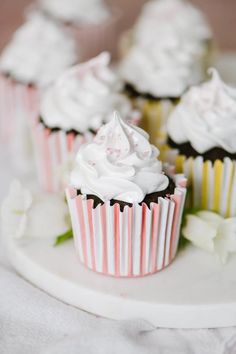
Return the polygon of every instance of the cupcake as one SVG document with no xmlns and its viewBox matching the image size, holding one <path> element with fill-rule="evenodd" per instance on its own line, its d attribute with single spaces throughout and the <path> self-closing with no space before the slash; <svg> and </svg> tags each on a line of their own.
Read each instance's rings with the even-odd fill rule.
<svg viewBox="0 0 236 354">
<path fill-rule="evenodd" d="M 39 101 L 39 95 L 52 81 L 68 67 L 76 63 L 78 58 L 75 43 L 71 36 L 57 25 L 42 16 L 37 14 L 30 17 L 14 34 L 11 41 L 3 50 L 0 57 L 0 93 L 1 97 L 0 106 L 0 136 L 3 143 L 5 144 L 9 142 L 17 149 L 17 156 L 22 149 L 22 163 L 30 153 L 26 149 L 29 143 L 28 123 L 33 121 L 38 117 Z"/>
<path fill-rule="evenodd" d="M 131 37 L 129 48 L 126 52 L 121 64 L 121 73 L 127 84 L 127 92 L 135 104 L 141 106 L 145 114 L 145 120 L 142 126 L 149 132 L 152 144 L 164 143 L 166 136 L 166 120 L 169 114 L 178 101 L 182 94 L 192 85 L 200 82 L 204 80 L 206 76 L 206 68 L 208 68 L 210 59 L 212 33 L 208 24 L 203 15 L 199 11 L 186 1 L 180 0 L 156 0 L 148 2 L 144 7 L 143 11 L 134 28 L 131 33 Z"/>
<path fill-rule="evenodd" d="M 103 51 L 107 50 L 114 54 L 116 48 L 115 44 L 117 40 L 119 20 L 121 16 L 119 11 L 113 7 L 109 6 L 104 0 L 38 0 L 38 7 L 41 11 L 55 20 L 63 24 L 73 32 L 79 45 L 82 50 L 82 59 L 87 60 L 97 55 Z"/>
<path fill-rule="evenodd" d="M 114 109 L 120 112 L 126 119 L 130 119 L 138 122 L 140 113 L 133 111 L 129 100 L 121 93 L 122 89 L 122 83 L 118 77 L 109 66 L 110 60 L 110 53 L 104 52 L 97 57 L 89 61 L 74 67 L 65 72 L 44 94 L 40 107 L 40 120 L 34 132 L 35 149 L 39 180 L 43 189 L 49 192 L 55 192 L 63 187 L 64 176 L 70 168 L 75 153 L 80 145 L 85 143 L 91 141 L 102 124 L 110 120 L 112 113 Z"/>
<path fill-rule="evenodd" d="M 204 74 L 195 54 L 193 48 L 187 46 L 179 40 L 175 40 L 166 47 L 161 49 L 155 46 L 148 48 L 137 46 L 133 47 L 120 65 L 120 73 L 122 78 L 126 84 L 125 91 L 135 107 L 138 107 L 143 113 L 142 127 L 150 134 L 150 139 L 153 144 L 158 145 L 166 141 L 166 120 L 173 108 L 178 102 L 181 96 L 189 87 L 203 79 Z"/>
<path fill-rule="evenodd" d="M 190 186 L 189 201 L 190 206 L 198 208 L 211 210 L 219 213 L 224 216 L 236 216 L 236 142 L 235 138 L 236 130 L 236 89 L 223 83 L 216 70 L 211 69 L 212 78 L 208 82 L 192 88 L 184 95 L 169 119 L 167 127 L 168 137 L 168 147 L 170 150 L 166 152 L 166 158 L 176 164 L 177 171 L 185 173 L 189 181 Z"/>
<path fill-rule="evenodd" d="M 70 184 L 66 191 L 72 221 L 75 245 L 80 261 L 87 267 L 97 272 L 118 277 L 130 277 L 143 276 L 154 273 L 163 269 L 171 263 L 175 257 L 179 238 L 179 231 L 185 196 L 185 179 L 181 175 L 170 177 L 163 173 L 161 162 L 157 159 L 158 150 L 148 142 L 148 136 L 143 130 L 124 121 L 116 113 L 112 120 L 101 128 L 92 142 L 84 145 L 79 149 L 76 159 L 76 164 L 70 176 Z"/>
</svg>

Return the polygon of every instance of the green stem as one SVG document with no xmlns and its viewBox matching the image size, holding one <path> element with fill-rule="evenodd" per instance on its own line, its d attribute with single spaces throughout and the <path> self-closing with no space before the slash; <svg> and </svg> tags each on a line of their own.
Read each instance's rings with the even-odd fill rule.
<svg viewBox="0 0 236 354">
<path fill-rule="evenodd" d="M 55 241 L 54 246 L 57 246 L 72 238 L 73 238 L 73 233 L 72 229 L 71 229 L 67 231 L 63 234 L 58 236 Z"/>
</svg>

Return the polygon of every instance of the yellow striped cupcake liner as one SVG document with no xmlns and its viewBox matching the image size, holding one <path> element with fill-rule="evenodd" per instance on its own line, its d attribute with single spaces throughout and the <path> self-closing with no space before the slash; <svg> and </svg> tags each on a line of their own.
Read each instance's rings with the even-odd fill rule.
<svg viewBox="0 0 236 354">
<path fill-rule="evenodd" d="M 203 157 L 199 156 L 195 158 L 187 158 L 182 155 L 178 155 L 177 150 L 171 150 L 166 147 L 162 157 L 164 156 L 164 161 L 168 161 L 170 163 L 175 165 L 176 169 L 176 173 L 184 173 L 184 174 L 188 180 L 189 185 L 189 189 L 187 201 L 187 205 L 190 207 L 205 209 L 217 212 L 218 213 L 225 217 L 229 217 L 236 216 L 236 161 L 227 157 L 222 161 L 217 159 L 214 163 L 210 161 L 204 161 Z"/>
<path fill-rule="evenodd" d="M 168 118 L 173 109 L 177 105 L 177 100 L 175 101 L 168 99 L 161 99 L 153 100 L 139 97 L 132 100 L 134 107 L 140 111 L 142 115 L 141 126 L 143 129 L 147 131 L 150 136 L 150 140 L 152 144 L 156 145 L 159 149 L 166 141 L 167 134 L 166 129 L 167 118 Z"/>
</svg>

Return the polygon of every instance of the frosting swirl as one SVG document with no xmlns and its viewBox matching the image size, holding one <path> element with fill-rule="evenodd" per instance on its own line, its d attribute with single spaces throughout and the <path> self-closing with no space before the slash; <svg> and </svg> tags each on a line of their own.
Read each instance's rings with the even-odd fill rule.
<svg viewBox="0 0 236 354">
<path fill-rule="evenodd" d="M 167 128 L 168 134 L 173 141 L 178 144 L 189 142 L 196 151 L 200 154 L 204 153 L 215 147 L 219 147 L 230 153 L 236 153 L 236 147 L 236 89 L 227 85 L 220 79 L 219 75 L 215 69 L 209 69 L 212 74 L 212 78 L 208 82 L 192 88 L 183 96 L 181 101 L 171 115 L 170 115 Z"/>
<path fill-rule="evenodd" d="M 200 11 L 184 0 L 151 0 L 144 6 L 142 14 L 137 22 L 132 34 L 133 40 L 132 46 L 121 66 L 121 72 L 125 81 L 133 86 L 136 90 L 142 94 L 150 94 L 157 98 L 163 98 L 179 97 L 192 85 L 201 82 L 205 77 L 205 57 L 209 47 L 207 42 L 211 39 L 212 34 L 206 20 Z"/>
<path fill-rule="evenodd" d="M 56 24 L 39 14 L 32 14 L 29 18 L 14 34 L 12 40 L 3 51 L 0 60 L 0 70 L 9 75 L 16 80 L 26 84 L 32 84 L 44 87 L 48 85 L 68 67 L 74 64 L 77 60 L 76 46 L 74 40 L 63 30 Z"/>
<path fill-rule="evenodd" d="M 65 22 L 75 23 L 80 25 L 89 24 L 96 25 L 101 23 L 105 21 L 109 18 L 110 12 L 104 0 L 38 0 L 41 9 L 53 17 Z"/>
<path fill-rule="evenodd" d="M 152 145 L 148 141 L 148 134 L 139 128 L 126 123 L 115 113 L 112 120 L 101 128 L 98 133 L 93 142 L 82 146 L 79 151 L 76 158 L 76 165 L 71 174 L 71 185 L 80 190 L 82 194 L 92 194 L 97 196 L 104 201 L 114 199 L 130 203 L 139 203 L 145 198 L 146 194 L 161 191 L 166 189 L 169 183 L 168 177 L 162 173 L 162 164 L 157 158 L 159 151 Z"/>
<path fill-rule="evenodd" d="M 191 48 L 183 48 L 181 42 L 176 38 L 168 48 L 164 48 L 160 50 L 156 45 L 149 48 L 145 48 L 140 46 L 134 46 L 129 52 L 122 62 L 120 68 L 121 76 L 126 82 L 130 84 L 142 94 L 150 94 L 157 98 L 176 97 L 181 96 L 186 89 L 191 85 L 200 82 L 204 76 L 203 68 L 199 60 L 194 58 Z"/>
<path fill-rule="evenodd" d="M 158 43 L 158 45 L 168 45 L 169 41 L 172 41 L 173 37 L 179 37 L 186 41 L 190 42 L 195 46 L 203 45 L 204 43 L 212 38 L 212 31 L 203 13 L 188 2 L 183 0 L 153 0 L 145 4 L 142 12 L 134 28 L 133 37 L 135 43 L 142 44 L 149 42 L 153 43 Z"/>
<path fill-rule="evenodd" d="M 119 92 L 122 88 L 122 84 L 117 75 L 109 68 L 110 58 L 109 53 L 105 52 L 95 58 L 85 63 L 76 66 L 70 69 L 65 73 L 48 89 L 43 98 L 40 110 L 41 116 L 46 125 L 52 128 L 57 127 L 67 131 L 74 130 L 83 133 L 89 129 L 98 130 L 104 122 L 109 121 L 114 110 L 119 111 L 127 119 L 133 110 L 128 99 Z"/>
</svg>

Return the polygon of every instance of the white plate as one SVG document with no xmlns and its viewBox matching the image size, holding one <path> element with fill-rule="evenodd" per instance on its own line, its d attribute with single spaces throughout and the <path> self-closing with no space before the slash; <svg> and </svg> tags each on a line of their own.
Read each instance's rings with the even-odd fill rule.
<svg viewBox="0 0 236 354">
<path fill-rule="evenodd" d="M 144 318 L 156 326 L 174 328 L 207 328 L 231 326 L 236 325 L 236 256 L 231 258 L 226 266 L 222 266 L 217 259 L 213 256 L 190 247 L 180 253 L 171 266 L 156 275 L 133 279 L 117 279 L 97 274 L 85 268 L 76 258 L 72 241 L 67 242 L 57 247 L 53 247 L 51 240 L 29 240 L 27 241 L 10 241 L 8 249 L 11 262 L 15 268 L 21 275 L 40 288 L 59 299 L 69 304 L 95 314 L 114 319 Z"/>
</svg>

